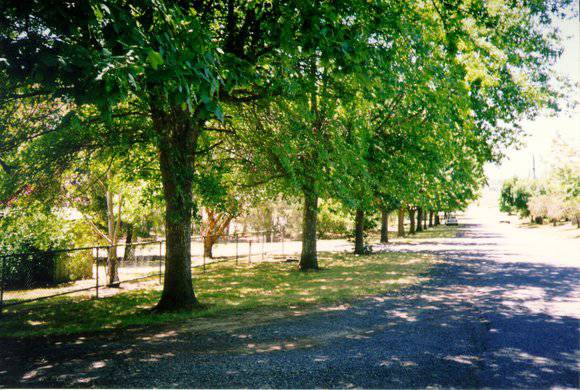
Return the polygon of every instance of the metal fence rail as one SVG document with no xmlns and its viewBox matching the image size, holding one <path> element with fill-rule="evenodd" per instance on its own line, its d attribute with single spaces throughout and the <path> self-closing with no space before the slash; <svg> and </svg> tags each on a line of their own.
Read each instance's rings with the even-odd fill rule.
<svg viewBox="0 0 580 390">
<path fill-rule="evenodd" d="M 120 285 L 139 282 L 162 284 L 165 267 L 166 241 L 162 240 L 130 243 L 122 243 L 112 246 L 95 246 L 23 253 L 0 254 L 0 314 L 3 308 L 65 295 L 76 295 L 87 298 L 95 298 L 116 294 Z M 193 236 L 191 246 L 191 269 L 199 268 L 205 271 L 206 265 L 226 261 L 233 261 L 237 264 L 279 260 L 285 258 L 284 231 L 261 231 L 219 236 L 212 246 L 212 254 L 210 258 L 204 249 L 205 236 Z M 111 278 L 111 271 L 114 267 L 116 263 L 116 276 Z"/>
</svg>

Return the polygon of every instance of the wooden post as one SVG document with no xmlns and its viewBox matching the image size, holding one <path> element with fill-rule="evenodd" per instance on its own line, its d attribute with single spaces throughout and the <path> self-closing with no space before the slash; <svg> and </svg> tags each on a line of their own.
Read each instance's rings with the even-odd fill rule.
<svg viewBox="0 0 580 390">
<path fill-rule="evenodd" d="M 206 270 L 206 257 L 205 248 L 203 251 L 203 271 L 205 274 Z M 202 242 L 205 242 L 205 238 L 206 237 L 202 236 Z"/>
<path fill-rule="evenodd" d="M 265 246 L 266 236 L 268 233 L 267 231 L 263 233 L 262 238 L 262 263 L 264 260 Z"/>
<path fill-rule="evenodd" d="M 235 234 L 236 246 L 236 265 L 238 265 L 239 254 L 238 250 L 239 238 L 238 233 Z"/>
<path fill-rule="evenodd" d="M 162 264 L 163 260 L 162 249 L 163 241 L 160 241 L 159 244 L 159 283 L 162 284 Z"/>
<path fill-rule="evenodd" d="M 96 299 L 100 298 L 99 297 L 99 255 L 99 247 L 97 247 L 96 250 L 96 256 L 95 260 L 96 266 Z"/>
<path fill-rule="evenodd" d="M 5 265 L 7 256 L 2 256 L 1 276 L 0 283 L 0 316 L 1 316 L 3 312 L 3 308 L 4 304 L 3 303 L 3 299 L 5 284 L 5 277 L 6 267 Z"/>
<path fill-rule="evenodd" d="M 282 247 L 282 251 L 281 249 L 282 255 L 282 259 L 284 259 L 284 247 L 285 231 L 285 226 L 283 226 L 282 229 L 281 233 Z"/>
</svg>

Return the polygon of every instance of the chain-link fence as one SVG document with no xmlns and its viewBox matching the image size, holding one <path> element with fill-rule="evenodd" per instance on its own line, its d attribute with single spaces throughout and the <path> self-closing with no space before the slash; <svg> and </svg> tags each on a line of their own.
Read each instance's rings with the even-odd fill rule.
<svg viewBox="0 0 580 390">
<path fill-rule="evenodd" d="M 0 254 L 0 310 L 6 307 L 63 295 L 72 295 L 89 298 L 114 295 L 120 291 L 119 287 L 123 285 L 123 290 L 141 288 L 162 283 L 165 266 L 166 240 L 159 240 L 107 246 L 101 246 L 11 254 Z M 284 260 L 287 253 L 284 231 L 262 231 L 218 236 L 193 236 L 191 244 L 191 267 L 204 270 L 208 264 L 226 261 L 238 263 L 247 263 Z"/>
</svg>

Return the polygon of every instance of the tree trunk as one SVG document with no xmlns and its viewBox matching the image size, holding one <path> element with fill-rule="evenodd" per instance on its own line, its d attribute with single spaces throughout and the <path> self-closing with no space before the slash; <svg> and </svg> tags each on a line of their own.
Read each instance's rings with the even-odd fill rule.
<svg viewBox="0 0 580 390">
<path fill-rule="evenodd" d="M 439 212 L 435 212 L 434 221 L 435 219 L 435 226 L 436 226 L 440 225 L 440 221 Z"/>
<path fill-rule="evenodd" d="M 304 203 L 302 237 L 302 251 L 299 265 L 300 271 L 318 270 L 317 251 L 317 228 L 318 200 L 317 175 L 320 171 L 317 149 L 311 150 L 306 149 L 306 157 L 302 159 L 302 166 L 305 176 L 305 182 L 303 185 Z M 318 137 L 320 128 L 322 121 L 318 105 L 318 86 L 316 79 L 318 56 L 316 53 L 310 59 L 310 71 L 313 82 L 313 89 L 310 95 L 310 111 L 314 118 L 312 125 L 312 133 L 314 137 Z"/>
<path fill-rule="evenodd" d="M 416 222 L 417 220 L 416 227 L 416 232 L 419 232 L 423 231 L 422 222 L 423 216 L 423 212 L 422 208 L 418 207 L 417 210 L 417 217 Z"/>
<path fill-rule="evenodd" d="M 365 253 L 364 248 L 364 211 L 360 208 L 356 210 L 355 221 L 355 244 L 354 253 L 359 255 L 363 255 Z"/>
<path fill-rule="evenodd" d="M 414 234 L 415 232 L 415 210 L 411 208 L 408 209 L 408 210 L 410 225 L 409 230 L 409 234 Z"/>
<path fill-rule="evenodd" d="M 194 154 L 200 127 L 194 127 L 191 121 L 191 113 L 174 107 L 170 113 L 159 111 L 164 103 L 153 100 L 150 104 L 154 126 L 159 136 L 158 146 L 163 189 L 165 203 L 166 253 L 164 283 L 161 299 L 157 306 L 158 311 L 173 310 L 190 308 L 198 304 L 192 285 L 191 266 L 191 229 L 193 201 L 192 196 L 192 182 L 194 171 Z"/>
<path fill-rule="evenodd" d="M 107 286 L 112 287 L 116 287 L 119 285 L 118 266 L 116 232 L 116 224 L 114 212 L 113 195 L 111 191 L 108 188 L 105 193 L 107 209 L 107 232 L 109 239 L 109 243 L 107 261 Z M 110 171 L 107 171 L 107 184 L 108 186 L 111 180 L 111 175 Z"/>
<path fill-rule="evenodd" d="M 126 232 L 125 249 L 123 258 L 123 262 L 129 262 L 134 260 L 135 258 L 135 248 L 133 244 L 132 245 L 133 235 L 133 224 L 129 223 L 127 225 Z"/>
<path fill-rule="evenodd" d="M 264 226 L 265 230 L 265 242 L 269 243 L 272 242 L 272 229 L 273 225 L 272 216 L 273 212 L 270 206 L 267 206 L 265 212 Z"/>
<path fill-rule="evenodd" d="M 228 212 L 216 212 L 210 208 L 205 209 L 207 215 L 206 217 L 206 221 L 201 224 L 201 235 L 203 236 L 204 250 L 204 256 L 206 257 L 213 258 L 213 246 L 215 245 L 219 238 L 223 236 L 231 221 L 234 218 L 233 205 Z"/>
<path fill-rule="evenodd" d="M 405 211 L 403 207 L 400 207 L 398 210 L 398 227 L 397 236 L 400 237 L 404 237 L 405 235 L 404 225 Z"/>
<path fill-rule="evenodd" d="M 216 237 L 212 235 L 206 235 L 203 237 L 204 247 L 204 256 L 208 258 L 213 259 L 213 247 L 216 241 L 217 241 L 217 237 Z"/>
<path fill-rule="evenodd" d="M 318 269 L 316 242 L 317 221 L 318 205 L 318 197 L 315 191 L 311 189 L 304 189 L 304 207 L 303 216 L 302 239 L 302 251 L 299 266 L 302 271 L 314 270 Z"/>
<path fill-rule="evenodd" d="M 429 222 L 428 226 L 431 227 L 435 226 L 433 224 L 434 213 L 431 209 L 431 211 L 429 211 Z"/>
<path fill-rule="evenodd" d="M 225 229 L 225 237 L 224 237 L 226 241 L 227 242 L 229 243 L 231 237 L 230 236 L 230 229 L 231 221 L 229 221 Z"/>
<path fill-rule="evenodd" d="M 381 212 L 381 231 L 380 242 L 383 243 L 388 243 L 388 220 L 389 214 L 386 210 L 382 209 Z"/>
<path fill-rule="evenodd" d="M 108 247 L 107 266 L 107 287 L 118 287 L 120 283 L 118 272 L 117 245 L 111 245 Z"/>
<path fill-rule="evenodd" d="M 423 216 L 423 230 L 427 230 L 427 212 L 425 211 L 422 212 Z"/>
</svg>

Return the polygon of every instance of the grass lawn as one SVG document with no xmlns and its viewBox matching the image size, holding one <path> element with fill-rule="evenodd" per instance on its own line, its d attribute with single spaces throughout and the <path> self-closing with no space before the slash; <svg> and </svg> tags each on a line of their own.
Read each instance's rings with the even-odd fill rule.
<svg viewBox="0 0 580 390">
<path fill-rule="evenodd" d="M 197 295 L 204 308 L 192 311 L 159 314 L 149 311 L 160 298 L 160 289 L 135 290 L 96 300 L 89 300 L 72 297 L 62 297 L 6 308 L 0 320 L 0 337 L 21 337 L 47 335 L 91 333 L 134 326 L 182 322 L 203 317 L 230 318 L 235 315 L 237 321 L 243 321 L 244 316 L 261 317 L 275 313 L 282 314 L 301 309 L 314 309 L 320 304 L 345 303 L 356 298 L 396 290 L 426 280 L 425 274 L 436 259 L 431 255 L 411 253 L 381 253 L 361 257 L 350 254 L 322 253 L 318 255 L 322 269 L 318 272 L 303 273 L 298 271 L 296 263 L 264 263 L 239 265 L 224 263 L 209 266 L 206 273 L 196 270 L 193 275 Z"/>
<path fill-rule="evenodd" d="M 404 242 L 411 240 L 419 239 L 451 238 L 456 236 L 458 230 L 458 226 L 453 226 L 441 225 L 434 228 L 432 227 L 420 232 L 418 232 L 412 235 L 408 235 L 404 238 L 399 241 Z"/>
<path fill-rule="evenodd" d="M 398 239 L 396 230 L 391 230 L 393 227 L 389 230 L 389 241 L 401 243 L 408 243 L 416 241 L 418 243 L 423 239 L 452 238 L 456 237 L 458 230 L 458 226 L 454 226 L 440 225 L 436 227 L 431 227 L 426 230 L 409 235 L 408 230 L 408 224 L 405 224 L 405 230 L 406 236 Z M 380 237 L 380 232 L 374 232 L 369 235 L 369 243 L 374 244 L 379 243 Z"/>
</svg>

